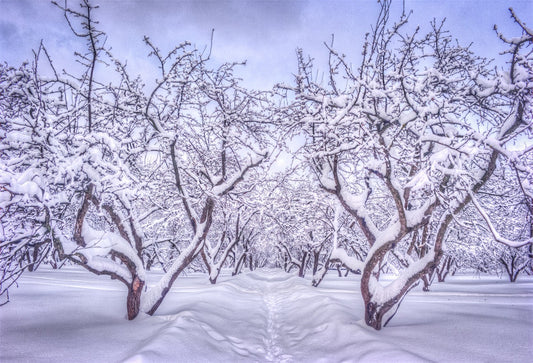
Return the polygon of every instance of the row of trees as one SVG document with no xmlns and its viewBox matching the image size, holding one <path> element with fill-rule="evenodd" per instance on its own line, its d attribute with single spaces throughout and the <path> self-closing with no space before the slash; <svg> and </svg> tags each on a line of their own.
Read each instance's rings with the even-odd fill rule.
<svg viewBox="0 0 533 363">
<path fill-rule="evenodd" d="M 159 74 L 149 91 L 141 76 L 136 76 L 105 47 L 105 37 L 94 18 L 95 6 L 84 0 L 79 9 L 54 4 L 64 13 L 72 32 L 86 42 L 86 52 L 75 53 L 81 72 L 58 71 L 43 44 L 35 52 L 34 62 L 20 67 L 0 66 L 1 169 L 0 178 L 1 237 L 0 248 L 0 295 L 8 300 L 8 291 L 23 271 L 36 269 L 41 262 L 75 263 L 98 275 L 107 275 L 127 286 L 127 316 L 132 320 L 141 311 L 154 314 L 178 276 L 187 269 L 205 270 L 214 284 L 223 267 L 232 267 L 235 275 L 246 267 L 276 266 L 303 276 L 310 269 L 316 286 L 333 266 L 362 274 L 361 287 L 367 324 L 379 330 L 395 314 L 404 296 L 422 280 L 427 287 L 436 274 L 441 281 L 455 265 L 492 270 L 482 264 L 496 256 L 513 279 L 531 265 L 533 183 L 531 97 L 533 85 L 532 32 L 510 11 L 523 36 L 514 39 L 497 34 L 509 47 L 509 71 L 499 70 L 458 43 L 435 20 L 427 34 L 407 30 L 408 14 L 390 24 L 390 1 L 382 1 L 376 23 L 364 41 L 361 65 L 355 67 L 329 43 L 328 80 L 316 80 L 312 60 L 298 50 L 295 83 L 279 85 L 272 92 L 243 89 L 234 73 L 239 64 L 212 64 L 209 47 L 201 52 L 185 42 L 165 53 L 147 38 L 143 39 Z M 146 275 L 154 265 L 165 271 L 158 283 L 147 287 Z M 275 160 L 280 154 L 290 155 L 293 167 L 277 171 Z M 379 281 L 383 272 L 394 272 L 398 278 L 384 287 Z M 488 249 L 480 240 L 494 240 L 502 247 Z"/>
</svg>

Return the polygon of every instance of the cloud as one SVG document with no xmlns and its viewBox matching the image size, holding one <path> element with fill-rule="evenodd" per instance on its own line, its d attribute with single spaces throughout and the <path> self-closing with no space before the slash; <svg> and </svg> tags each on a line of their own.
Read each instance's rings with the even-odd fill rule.
<svg viewBox="0 0 533 363">
<path fill-rule="evenodd" d="M 335 34 L 335 48 L 348 55 L 352 63 L 357 64 L 364 35 L 374 21 L 378 6 L 376 1 L 320 0 L 303 1 L 259 0 L 100 0 L 96 16 L 100 23 L 99 27 L 108 34 L 108 45 L 112 46 L 114 55 L 123 61 L 127 59 L 133 74 L 150 72 L 154 63 L 146 57 L 148 50 L 142 43 L 143 35 L 148 35 L 164 52 L 187 39 L 201 49 L 209 45 L 211 29 L 215 29 L 213 56 L 215 62 L 248 60 L 247 67 L 240 72 L 250 85 L 269 87 L 278 81 L 289 80 L 296 69 L 295 48 L 300 47 L 313 57 L 321 70 L 327 67 L 327 53 L 323 44 L 330 41 L 331 34 Z M 73 50 L 84 50 L 85 43 L 72 35 L 60 10 L 45 1 L 15 0 L 0 0 L 0 60 L 15 65 L 31 57 L 31 49 L 38 46 L 40 39 L 44 40 L 59 65 L 66 67 L 73 59 Z M 448 29 L 465 44 L 474 43 L 474 50 L 496 57 L 501 45 L 491 30 L 493 24 L 497 23 L 512 35 L 517 31 L 509 19 L 506 9 L 510 4 L 522 14 L 531 14 L 533 3 L 529 0 L 515 0 L 509 3 L 498 1 L 468 1 L 406 0 L 406 7 L 415 9 L 410 22 L 412 27 L 429 24 L 430 19 L 447 17 Z M 402 2 L 393 2 L 394 20 L 401 10 Z M 70 0 L 69 5 L 77 6 L 78 1 Z"/>
</svg>

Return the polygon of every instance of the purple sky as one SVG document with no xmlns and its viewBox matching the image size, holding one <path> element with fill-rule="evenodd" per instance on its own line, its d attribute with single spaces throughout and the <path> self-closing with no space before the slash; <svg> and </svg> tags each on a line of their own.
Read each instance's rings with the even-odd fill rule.
<svg viewBox="0 0 533 363">
<path fill-rule="evenodd" d="M 289 81 L 296 68 L 295 50 L 298 46 L 318 60 L 318 66 L 325 59 L 326 53 L 323 44 L 334 32 L 336 48 L 348 55 L 356 63 L 360 54 L 363 37 L 375 19 L 378 8 L 377 0 L 292 1 L 270 0 L 100 0 L 96 17 L 100 22 L 100 28 L 108 33 L 108 45 L 112 46 L 114 56 L 127 61 L 133 74 L 152 72 L 155 65 L 146 55 L 148 51 L 142 42 L 143 35 L 148 35 L 160 49 L 167 50 L 186 39 L 201 49 L 209 43 L 211 29 L 215 28 L 213 55 L 215 61 L 236 61 L 247 60 L 247 65 L 240 73 L 248 85 L 259 88 L 268 88 L 280 81 Z M 498 1 L 494 0 L 405 0 L 405 7 L 414 11 L 410 21 L 410 27 L 426 26 L 431 19 L 447 17 L 447 28 L 464 44 L 473 43 L 473 51 L 494 59 L 503 48 L 492 29 L 495 23 L 510 36 L 517 36 L 519 29 L 512 23 L 507 9 L 511 5 L 528 25 L 532 26 L 533 0 Z M 32 57 L 31 51 L 43 39 L 56 63 L 61 67 L 68 67 L 74 50 L 83 50 L 83 43 L 71 35 L 60 10 L 45 0 L 0 0 L 0 61 L 15 65 Z M 395 13 L 401 12 L 402 1 L 397 1 L 392 5 Z M 72 6 L 77 5 L 77 0 L 69 0 Z"/>
</svg>

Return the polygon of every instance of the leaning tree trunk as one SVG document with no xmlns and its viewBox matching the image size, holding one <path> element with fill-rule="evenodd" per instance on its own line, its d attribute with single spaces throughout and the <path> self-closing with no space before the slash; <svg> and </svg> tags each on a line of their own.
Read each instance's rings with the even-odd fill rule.
<svg viewBox="0 0 533 363">
<path fill-rule="evenodd" d="M 198 235 L 198 232 L 191 244 L 179 257 L 172 265 L 167 272 L 161 279 L 158 284 L 151 288 L 148 292 L 142 308 L 149 315 L 153 315 L 159 307 L 175 281 L 180 274 L 184 271 L 197 256 L 201 247 L 203 241 L 203 237 Z M 199 232 L 204 235 L 203 231 Z"/>
<path fill-rule="evenodd" d="M 385 258 L 387 253 L 400 241 L 403 236 L 399 236 L 395 239 L 387 243 L 375 250 L 372 256 L 370 256 L 363 270 L 361 281 L 361 291 L 364 303 L 365 311 L 365 323 L 378 331 L 389 322 L 394 316 L 398 310 L 400 305 L 408 292 L 418 285 L 420 279 L 436 268 L 439 263 L 443 253 L 442 250 L 444 238 L 449 225 L 453 219 L 453 214 L 448 214 L 441 223 L 438 230 L 435 243 L 432 250 L 428 252 L 425 256 L 413 264 L 406 270 L 397 279 L 387 286 L 382 287 L 376 277 L 376 268 L 379 269 L 381 261 Z"/>
<path fill-rule="evenodd" d="M 242 268 L 245 263 L 246 257 L 247 257 L 247 253 L 245 251 L 240 257 L 232 273 L 232 276 L 234 276 L 241 273 Z"/>
<path fill-rule="evenodd" d="M 330 261 L 329 260 L 329 256 L 324 263 L 324 264 L 322 268 L 317 270 L 313 275 L 312 286 L 314 287 L 318 287 L 326 275 L 328 271 Z"/>
<path fill-rule="evenodd" d="M 452 270 L 455 263 L 455 259 L 451 256 L 447 256 L 437 269 L 438 282 L 445 282 L 445 280 L 447 276 Z M 453 276 L 453 271 L 452 274 Z"/>
<path fill-rule="evenodd" d="M 179 257 L 172 265 L 167 272 L 156 285 L 149 290 L 145 300 L 144 298 L 142 309 L 148 314 L 153 315 L 157 310 L 177 278 L 192 262 L 202 250 L 202 246 L 209 231 L 212 221 L 212 215 L 215 203 L 214 199 L 208 198 L 206 201 L 199 224 L 195 223 L 195 235 L 187 248 L 183 250 Z"/>
<path fill-rule="evenodd" d="M 406 278 L 400 289 L 385 300 L 381 300 L 376 294 L 376 290 L 370 287 L 374 284 L 380 284 L 373 276 L 371 271 L 365 268 L 361 282 L 361 291 L 363 298 L 365 309 L 365 321 L 367 325 L 377 330 L 379 330 L 389 322 L 394 316 L 403 300 L 410 290 L 417 286 L 421 277 L 425 275 L 429 270 L 434 268 L 435 262 L 439 260 L 441 253 L 436 253 L 434 258 L 426 258 L 420 261 L 420 268 L 417 268 L 417 272 Z"/>
<path fill-rule="evenodd" d="M 305 271 L 306 269 L 308 252 L 304 252 L 303 255 L 303 257 L 300 265 L 299 268 L 298 276 L 302 278 L 305 276 Z"/>
</svg>

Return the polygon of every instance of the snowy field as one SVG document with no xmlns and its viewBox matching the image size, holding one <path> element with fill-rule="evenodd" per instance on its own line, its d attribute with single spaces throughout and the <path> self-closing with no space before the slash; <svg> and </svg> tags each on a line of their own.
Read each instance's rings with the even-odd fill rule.
<svg viewBox="0 0 533 363">
<path fill-rule="evenodd" d="M 44 268 L 35 273 L 27 273 L 20 281 L 20 287 L 11 291 L 11 303 L 0 308 L 0 362 L 270 362 L 519 362 L 530 362 L 533 356 L 533 279 L 523 276 L 514 284 L 492 277 L 451 277 L 447 283 L 432 285 L 432 292 L 413 291 L 407 297 L 389 326 L 378 332 L 366 327 L 363 322 L 363 310 L 358 291 L 358 277 L 338 278 L 334 272 L 327 276 L 320 288 L 312 288 L 309 281 L 276 271 L 261 271 L 243 274 L 237 277 L 222 276 L 218 285 L 210 285 L 205 275 L 188 275 L 179 279 L 154 317 L 142 316 L 131 322 L 125 319 L 125 292 L 120 283 L 71 267 L 56 271 Z"/>
</svg>

